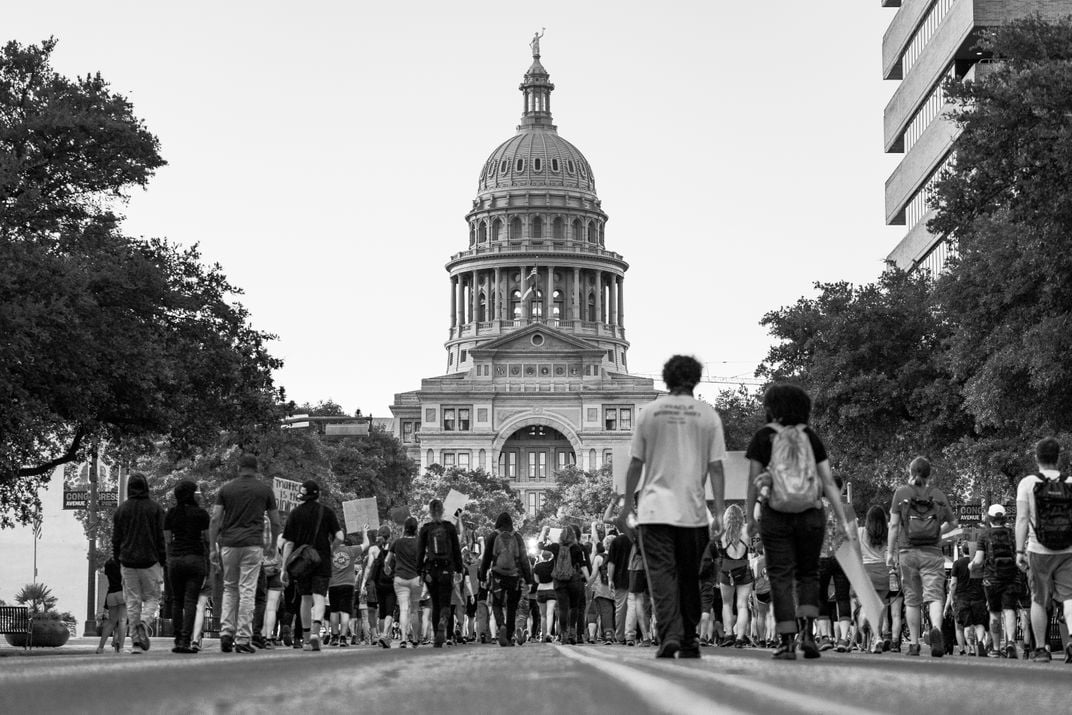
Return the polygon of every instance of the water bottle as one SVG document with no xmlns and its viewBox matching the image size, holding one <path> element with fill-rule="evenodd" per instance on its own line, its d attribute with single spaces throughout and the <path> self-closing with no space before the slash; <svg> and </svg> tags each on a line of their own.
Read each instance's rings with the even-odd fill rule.
<svg viewBox="0 0 1072 715">
<path fill-rule="evenodd" d="M 892 593 L 901 591 L 901 585 L 899 575 L 897 569 L 894 567 L 889 569 L 889 591 Z"/>
</svg>

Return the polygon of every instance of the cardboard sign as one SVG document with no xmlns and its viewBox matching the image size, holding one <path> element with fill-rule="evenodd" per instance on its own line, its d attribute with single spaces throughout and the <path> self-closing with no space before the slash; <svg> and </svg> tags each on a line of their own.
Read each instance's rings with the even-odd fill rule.
<svg viewBox="0 0 1072 715">
<path fill-rule="evenodd" d="M 301 503 L 299 496 L 299 491 L 302 483 L 296 481 L 275 477 L 273 480 L 273 489 L 275 496 L 278 510 L 282 513 L 286 513 L 292 510 Z"/>
<path fill-rule="evenodd" d="M 875 589 L 870 577 L 862 563 L 862 557 L 858 543 L 846 540 L 836 551 L 835 556 L 856 593 L 864 612 L 873 630 L 877 631 L 880 627 L 882 614 L 884 606 Z"/>
<path fill-rule="evenodd" d="M 379 522 L 377 501 L 375 497 L 347 501 L 342 503 L 346 532 L 347 534 L 360 533 L 363 527 L 367 523 L 369 529 L 375 530 L 379 528 Z"/>
<path fill-rule="evenodd" d="M 456 511 L 465 507 L 469 500 L 469 496 L 453 489 L 451 489 L 443 503 L 444 509 L 444 516 L 448 519 L 453 520 Z"/>
<path fill-rule="evenodd" d="M 626 478 L 631 458 L 631 446 L 628 442 L 624 444 L 617 444 L 612 447 L 612 475 L 615 493 L 618 494 L 624 494 L 626 490 Z"/>
<path fill-rule="evenodd" d="M 556 528 L 558 527 L 549 529 L 548 536 L 548 543 L 558 543 L 560 537 L 562 532 L 562 528 Z"/>
</svg>

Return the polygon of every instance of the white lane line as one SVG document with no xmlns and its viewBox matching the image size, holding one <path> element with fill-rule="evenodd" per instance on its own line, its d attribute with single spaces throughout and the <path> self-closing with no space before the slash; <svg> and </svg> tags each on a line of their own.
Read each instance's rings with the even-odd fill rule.
<svg viewBox="0 0 1072 715">
<path fill-rule="evenodd" d="M 723 674 L 711 670 L 698 668 L 693 664 L 718 662 L 711 658 L 698 661 L 689 661 L 690 665 L 671 663 L 654 659 L 644 662 L 657 670 L 709 681 L 724 687 L 740 690 L 759 697 L 763 702 L 774 702 L 795 710 L 826 715 L 884 715 L 879 711 L 870 710 L 859 706 L 843 705 L 826 699 L 808 695 L 795 690 L 780 687 L 768 681 L 735 674 Z M 592 652 L 604 659 L 615 658 L 614 654 L 602 652 L 593 649 Z M 638 660 L 634 656 L 626 660 Z"/>
<path fill-rule="evenodd" d="M 571 649 L 556 645 L 558 652 L 574 660 L 594 668 L 616 680 L 632 690 L 652 709 L 670 715 L 681 715 L 685 713 L 707 714 L 716 713 L 737 714 L 743 711 L 732 708 L 678 685 L 616 661 L 595 658 Z"/>
</svg>

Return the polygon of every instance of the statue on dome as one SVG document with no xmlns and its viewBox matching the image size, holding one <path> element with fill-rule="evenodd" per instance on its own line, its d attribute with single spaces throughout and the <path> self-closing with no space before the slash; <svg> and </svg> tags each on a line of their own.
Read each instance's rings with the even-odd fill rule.
<svg viewBox="0 0 1072 715">
<path fill-rule="evenodd" d="M 541 28 L 541 32 L 534 33 L 534 37 L 530 42 L 530 46 L 532 49 L 532 56 L 537 59 L 540 58 L 540 40 L 545 33 L 546 28 Z"/>
</svg>

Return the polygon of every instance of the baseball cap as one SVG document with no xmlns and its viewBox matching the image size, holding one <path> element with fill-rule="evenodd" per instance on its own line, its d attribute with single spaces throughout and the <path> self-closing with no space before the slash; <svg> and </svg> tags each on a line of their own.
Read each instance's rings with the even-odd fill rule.
<svg viewBox="0 0 1072 715">
<path fill-rule="evenodd" d="M 319 498 L 320 490 L 318 484 L 312 480 L 303 481 L 299 491 L 299 497 L 304 501 L 315 499 Z"/>
<path fill-rule="evenodd" d="M 989 508 L 987 513 L 989 517 L 1002 517 L 1006 515 L 1005 508 L 1000 504 L 992 504 Z"/>
</svg>

